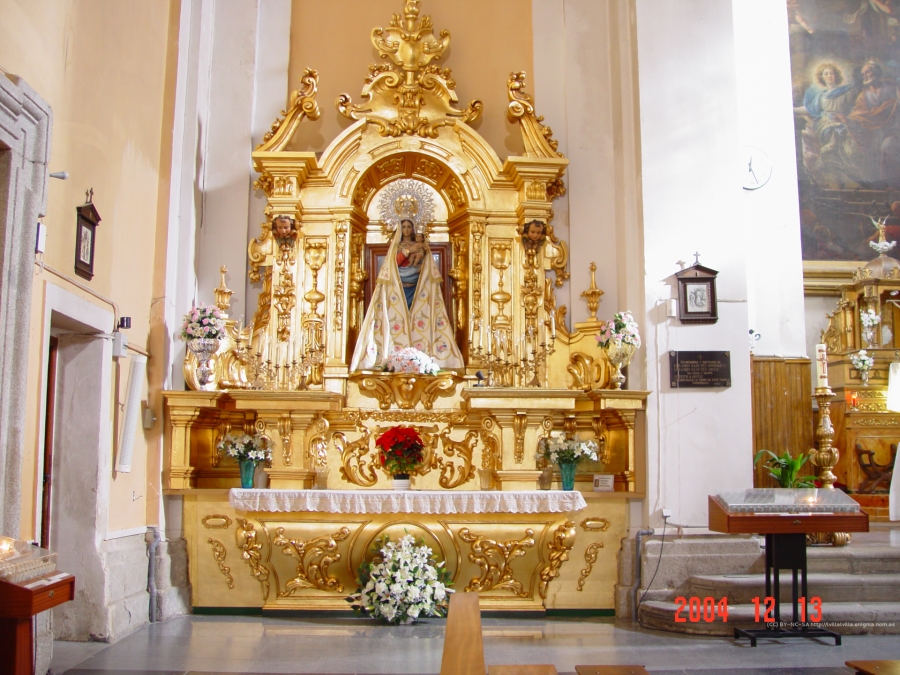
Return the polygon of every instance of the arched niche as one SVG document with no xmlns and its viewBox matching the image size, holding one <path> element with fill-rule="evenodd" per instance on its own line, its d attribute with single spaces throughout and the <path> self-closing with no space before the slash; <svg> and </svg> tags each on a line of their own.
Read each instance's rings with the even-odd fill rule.
<svg viewBox="0 0 900 675">
<path fill-rule="evenodd" d="M 466 189 L 467 163 L 441 143 L 430 141 L 427 145 L 416 143 L 416 139 L 403 139 L 399 142 L 383 143 L 348 158 L 352 167 L 348 174 L 353 177 L 351 194 L 353 233 L 365 235 L 361 261 L 351 253 L 351 267 L 363 269 L 368 276 L 362 301 L 350 309 L 356 313 L 354 325 L 358 324 L 366 310 L 374 288 L 375 280 L 388 248 L 387 238 L 378 228 L 374 228 L 370 217 L 377 195 L 397 180 L 410 179 L 419 181 L 431 188 L 447 210 L 446 229 L 433 230 L 428 242 L 443 280 L 443 296 L 458 347 L 466 359 L 468 347 L 466 320 L 469 304 L 464 274 L 468 261 L 466 256 L 470 234 L 469 201 L 471 192 Z M 352 354 L 355 347 L 357 335 L 349 331 L 347 338 L 346 354 Z M 471 193 L 482 194 L 477 187 Z"/>
</svg>

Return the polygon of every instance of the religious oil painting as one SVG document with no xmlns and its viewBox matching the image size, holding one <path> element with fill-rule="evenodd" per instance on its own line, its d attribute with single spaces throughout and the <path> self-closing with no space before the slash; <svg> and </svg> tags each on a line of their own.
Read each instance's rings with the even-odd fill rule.
<svg viewBox="0 0 900 675">
<path fill-rule="evenodd" d="M 786 0 L 789 29 L 803 255 L 805 261 L 868 261 L 876 255 L 868 243 L 877 242 L 879 234 L 872 222 L 885 221 L 887 240 L 900 239 L 900 110 L 898 104 L 898 79 L 900 75 L 900 0 Z"/>
</svg>

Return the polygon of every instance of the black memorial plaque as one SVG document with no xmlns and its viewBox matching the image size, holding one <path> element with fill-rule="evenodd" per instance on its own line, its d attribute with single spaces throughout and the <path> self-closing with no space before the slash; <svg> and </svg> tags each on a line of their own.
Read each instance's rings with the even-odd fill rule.
<svg viewBox="0 0 900 675">
<path fill-rule="evenodd" d="M 731 387 L 730 358 L 730 352 L 724 351 L 669 351 L 670 371 L 670 386 L 674 388 L 702 388 Z"/>
</svg>

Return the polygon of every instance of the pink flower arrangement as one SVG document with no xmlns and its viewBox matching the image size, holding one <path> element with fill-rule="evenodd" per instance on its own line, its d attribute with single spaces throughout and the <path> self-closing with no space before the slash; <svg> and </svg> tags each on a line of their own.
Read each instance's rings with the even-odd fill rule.
<svg viewBox="0 0 900 675">
<path fill-rule="evenodd" d="M 641 346 L 641 340 L 638 327 L 632 315 L 629 311 L 614 314 L 614 319 L 603 323 L 599 333 L 596 337 L 598 344 L 601 348 L 606 348 L 612 343 L 632 345 L 637 348 Z"/>
<path fill-rule="evenodd" d="M 190 311 L 185 315 L 182 327 L 181 338 L 185 341 L 196 339 L 218 339 L 224 336 L 225 325 L 221 310 L 215 305 L 210 306 L 202 305 L 192 307 Z"/>
</svg>

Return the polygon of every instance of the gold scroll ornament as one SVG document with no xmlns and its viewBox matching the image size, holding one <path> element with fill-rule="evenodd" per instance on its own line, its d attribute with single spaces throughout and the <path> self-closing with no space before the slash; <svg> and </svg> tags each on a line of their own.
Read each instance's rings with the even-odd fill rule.
<svg viewBox="0 0 900 675">
<path fill-rule="evenodd" d="M 282 553 L 293 557 L 297 562 L 295 577 L 286 582 L 285 589 L 278 593 L 278 597 L 290 597 L 300 590 L 306 588 L 343 593 L 343 586 L 335 576 L 329 574 L 329 566 L 340 561 L 342 557 L 337 551 L 338 543 L 346 540 L 350 535 L 350 531 L 346 526 L 329 536 L 319 537 L 306 541 L 284 537 L 284 527 L 278 527 L 275 531 L 274 545 L 282 547 Z"/>
<path fill-rule="evenodd" d="M 604 547 L 602 540 L 591 544 L 587 547 L 584 556 L 586 567 L 581 570 L 579 578 L 576 585 L 578 591 L 582 591 L 586 580 L 592 571 L 593 567 L 597 560 L 599 549 Z M 606 532 L 610 526 L 610 522 L 604 518 L 589 518 L 582 521 L 581 526 L 585 531 L 592 532 Z"/>
<path fill-rule="evenodd" d="M 539 591 L 541 599 L 546 599 L 548 586 L 553 580 L 558 577 L 563 563 L 568 560 L 569 552 L 574 544 L 576 534 L 575 523 L 568 521 L 559 526 L 553 536 L 552 540 L 548 545 L 548 554 L 549 562 L 540 570 L 540 580 Z"/>
<path fill-rule="evenodd" d="M 226 579 L 226 584 L 229 589 L 234 589 L 234 580 L 230 572 L 230 568 L 224 564 L 226 557 L 226 551 L 224 545 L 219 541 L 208 537 L 208 542 L 211 546 L 214 559 L 215 560 L 220 571 Z"/>
<path fill-rule="evenodd" d="M 515 579 L 511 564 L 515 559 L 526 555 L 526 549 L 534 547 L 533 529 L 526 527 L 524 539 L 499 542 L 470 532 L 469 528 L 462 528 L 459 532 L 459 537 L 471 546 L 472 551 L 468 557 L 469 561 L 477 565 L 481 570 L 481 576 L 472 578 L 465 588 L 466 592 L 484 592 L 492 590 L 507 590 L 519 597 L 528 597 L 528 592 L 521 582 Z"/>
<path fill-rule="evenodd" d="M 444 29 L 436 37 L 430 16 L 419 17 L 419 0 L 405 0 L 403 16 L 394 15 L 388 28 L 374 28 L 370 40 L 380 56 L 388 62 L 370 66 L 361 95 L 364 100 L 361 104 L 353 104 L 349 94 L 341 94 L 337 101 L 337 110 L 350 119 L 364 119 L 376 126 L 380 135 L 385 137 L 418 136 L 425 138 L 437 138 L 440 127 L 455 125 L 457 121 L 472 121 L 478 117 L 483 107 L 480 101 L 473 100 L 466 110 L 458 110 L 454 106 L 458 101 L 450 69 L 428 64 L 433 60 L 440 58 L 450 42 L 450 33 Z"/>
<path fill-rule="evenodd" d="M 270 573 L 268 568 L 262 563 L 261 556 L 262 544 L 258 542 L 256 527 L 246 519 L 237 518 L 238 527 L 236 531 L 236 543 L 242 553 L 242 557 L 249 567 L 251 574 L 260 584 L 264 603 L 268 599 L 270 587 L 269 579 Z"/>
</svg>

